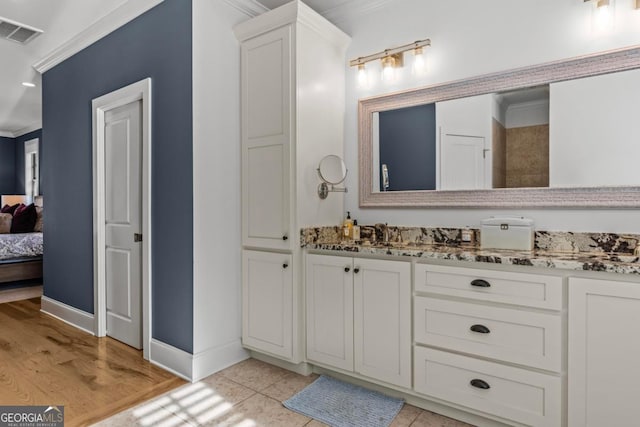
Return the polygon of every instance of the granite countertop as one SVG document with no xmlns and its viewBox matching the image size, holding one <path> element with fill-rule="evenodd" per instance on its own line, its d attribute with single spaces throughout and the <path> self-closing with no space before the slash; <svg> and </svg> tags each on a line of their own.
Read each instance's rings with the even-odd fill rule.
<svg viewBox="0 0 640 427">
<path fill-rule="evenodd" d="M 381 239 L 370 241 L 375 229 L 360 241 L 340 241 L 339 229 L 336 227 L 304 228 L 301 233 L 301 246 L 307 249 L 333 251 L 341 251 L 360 254 L 413 257 L 430 259 L 449 260 L 510 265 L 516 265 L 573 270 L 606 272 L 622 274 L 640 274 L 640 259 L 632 253 L 640 236 L 596 233 L 558 233 L 536 232 L 536 248 L 532 251 L 522 251 L 483 249 L 473 245 L 465 245 L 456 237 L 460 229 L 429 229 L 421 228 L 419 232 L 409 228 L 394 228 L 388 243 L 382 243 Z M 407 240 L 407 236 L 420 237 Z M 441 240 L 437 236 L 446 236 Z"/>
</svg>

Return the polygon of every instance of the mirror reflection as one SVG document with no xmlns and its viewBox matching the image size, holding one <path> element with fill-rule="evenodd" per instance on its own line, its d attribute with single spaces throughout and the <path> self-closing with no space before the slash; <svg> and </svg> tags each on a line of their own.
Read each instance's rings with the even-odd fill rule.
<svg viewBox="0 0 640 427">
<path fill-rule="evenodd" d="M 374 112 L 372 119 L 372 191 L 457 190 L 520 188 L 626 186 L 640 184 L 640 172 L 634 159 L 640 158 L 640 121 L 633 118 L 633 112 L 640 108 L 640 70 L 632 70 L 519 89 Z"/>
<path fill-rule="evenodd" d="M 549 187 L 549 85 L 427 104 L 373 113 L 372 122 L 373 146 L 373 191 L 451 190 L 466 189 L 538 187 Z"/>
</svg>

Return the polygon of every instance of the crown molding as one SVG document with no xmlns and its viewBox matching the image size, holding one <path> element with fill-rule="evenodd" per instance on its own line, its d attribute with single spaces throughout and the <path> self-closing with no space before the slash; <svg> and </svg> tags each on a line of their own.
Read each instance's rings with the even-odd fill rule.
<svg viewBox="0 0 640 427">
<path fill-rule="evenodd" d="M 256 0 L 222 0 L 227 4 L 250 17 L 254 17 L 266 12 L 270 10 Z"/>
<path fill-rule="evenodd" d="M 252 19 L 240 23 L 234 27 L 234 33 L 239 41 L 243 41 L 256 36 L 286 25 L 298 22 L 315 31 L 323 37 L 345 48 L 350 41 L 351 38 L 330 22 L 301 1 L 293 1 L 291 2 L 262 14 Z"/>
<path fill-rule="evenodd" d="M 42 128 L 42 121 L 38 121 L 15 131 L 0 130 L 0 137 L 16 138 L 22 136 L 26 134 Z"/>
<path fill-rule="evenodd" d="M 376 11 L 386 6 L 395 1 L 396 0 L 357 0 L 348 2 L 326 10 L 320 13 L 331 22 L 342 22 L 356 16 L 362 16 Z"/>
<path fill-rule="evenodd" d="M 14 137 L 19 137 L 29 133 L 37 130 L 42 129 L 42 123 L 41 121 L 37 121 L 16 131 L 13 132 Z"/>
<path fill-rule="evenodd" d="M 119 28 L 150 9 L 161 3 L 164 0 L 131 0 L 126 2 L 108 14 L 98 20 L 90 26 L 51 52 L 42 59 L 32 66 L 40 73 L 44 73 L 55 66 Z"/>
</svg>

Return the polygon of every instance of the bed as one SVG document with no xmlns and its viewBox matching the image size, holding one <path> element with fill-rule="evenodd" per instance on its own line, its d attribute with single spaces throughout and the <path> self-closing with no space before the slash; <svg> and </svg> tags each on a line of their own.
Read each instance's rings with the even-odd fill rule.
<svg viewBox="0 0 640 427">
<path fill-rule="evenodd" d="M 38 279 L 42 278 L 43 232 L 32 232 L 34 233 L 0 234 L 0 283 L 17 282 Z M 37 206 L 42 207 L 42 196 L 38 196 L 34 202 Z"/>
<path fill-rule="evenodd" d="M 42 278 L 43 233 L 35 233 L 13 234 L 0 234 L 0 283 L 12 282 Z"/>
</svg>

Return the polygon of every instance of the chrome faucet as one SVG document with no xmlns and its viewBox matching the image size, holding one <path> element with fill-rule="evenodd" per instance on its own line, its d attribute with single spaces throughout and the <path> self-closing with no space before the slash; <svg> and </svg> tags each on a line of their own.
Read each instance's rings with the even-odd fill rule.
<svg viewBox="0 0 640 427">
<path fill-rule="evenodd" d="M 386 223 L 378 223 L 374 226 L 376 230 L 381 230 L 382 238 L 382 243 L 386 245 L 389 244 L 389 235 L 388 224 Z M 377 234 L 376 232 L 376 236 L 377 238 Z"/>
</svg>

